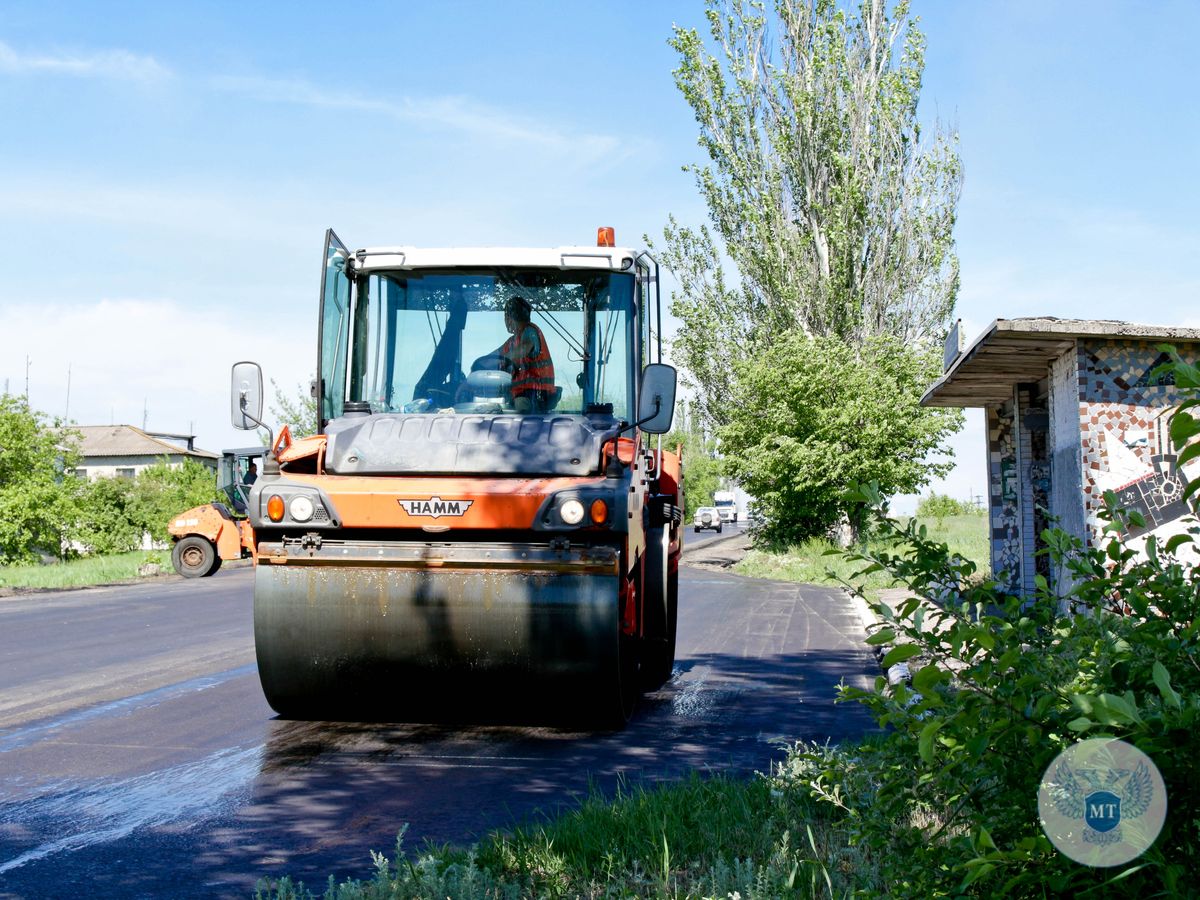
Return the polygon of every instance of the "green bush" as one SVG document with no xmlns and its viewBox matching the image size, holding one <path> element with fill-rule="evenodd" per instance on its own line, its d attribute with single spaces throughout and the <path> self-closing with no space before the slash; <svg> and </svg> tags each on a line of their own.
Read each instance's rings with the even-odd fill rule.
<svg viewBox="0 0 1200 900">
<path fill-rule="evenodd" d="M 875 337 L 858 346 L 835 338 L 812 338 L 796 334 L 779 339 L 749 359 L 735 363 L 727 421 L 718 431 L 727 474 L 753 496 L 763 519 L 759 537 L 775 546 L 787 546 L 826 533 L 847 515 L 854 526 L 857 509 L 844 498 L 846 484 L 877 482 L 889 493 L 910 493 L 950 470 L 952 460 L 930 461 L 930 455 L 961 425 L 961 412 L 919 407 L 921 393 L 940 370 L 940 356 L 921 352 L 896 338 Z"/>
<path fill-rule="evenodd" d="M 0 566 L 36 562 L 42 554 L 63 558 L 67 553 L 70 523 L 74 520 L 78 481 L 63 474 L 75 464 L 77 433 L 63 427 L 61 420 L 51 420 L 29 406 L 26 398 L 0 393 Z"/>
<path fill-rule="evenodd" d="M 946 495 L 934 492 L 919 501 L 916 512 L 916 517 L 927 521 L 932 519 L 937 521 L 940 527 L 945 518 L 955 516 L 982 515 L 982 510 L 974 504 L 966 501 L 961 501 Z"/>
<path fill-rule="evenodd" d="M 218 494 L 214 472 L 196 460 L 188 459 L 180 466 L 172 466 L 162 461 L 138 473 L 134 487 L 134 513 L 144 528 L 157 542 L 169 541 L 167 527 L 172 518 L 190 508 L 226 498 Z"/>
<path fill-rule="evenodd" d="M 1143 555 L 1126 546 L 1123 535 L 1138 516 L 1122 514 L 1109 494 L 1108 540 L 1092 550 L 1057 529 L 1044 532 L 1050 557 L 1069 572 L 1074 586 L 1060 599 L 1040 577 L 1033 597 L 1006 596 L 991 579 L 971 585 L 975 564 L 952 555 L 914 520 L 903 526 L 882 520 L 897 542 L 857 556 L 869 571 L 886 571 L 907 587 L 912 597 L 894 610 L 880 601 L 872 604 L 884 625 L 868 642 L 891 647 L 882 660 L 884 667 L 905 661 L 914 669 L 911 682 L 890 687 L 882 675 L 872 691 L 844 687 L 841 699 L 862 702 L 888 731 L 885 739 L 857 749 L 850 778 L 845 759 L 806 756 L 811 791 L 840 805 L 856 838 L 889 857 L 889 891 L 896 896 L 1018 895 L 1073 894 L 1105 884 L 1105 895 L 1179 894 L 1188 890 L 1190 862 L 1200 848 L 1200 576 L 1184 568 L 1172 552 L 1193 538 L 1185 534 L 1161 547 L 1150 537 Z M 1036 800 L 1042 774 L 1057 753 L 1080 739 L 1099 736 L 1120 738 L 1142 749 L 1158 764 L 1168 791 L 1170 814 L 1161 836 L 1145 855 L 1119 871 L 1085 868 L 1058 854 L 1041 831 Z M 878 492 L 867 490 L 863 497 L 882 510 Z"/>
<path fill-rule="evenodd" d="M 82 485 L 78 507 L 78 523 L 73 532 L 74 539 L 95 554 L 111 554 L 128 552 L 140 548 L 146 528 L 136 504 L 134 479 L 125 478 L 101 478 Z"/>
<path fill-rule="evenodd" d="M 189 458 L 180 466 L 169 465 L 165 460 L 144 469 L 134 478 L 103 478 L 84 484 L 80 491 L 77 520 L 71 534 L 74 539 L 95 554 L 120 553 L 139 548 L 146 533 L 159 543 L 169 542 L 168 525 L 171 519 L 187 509 L 219 499 L 212 470 Z"/>
</svg>

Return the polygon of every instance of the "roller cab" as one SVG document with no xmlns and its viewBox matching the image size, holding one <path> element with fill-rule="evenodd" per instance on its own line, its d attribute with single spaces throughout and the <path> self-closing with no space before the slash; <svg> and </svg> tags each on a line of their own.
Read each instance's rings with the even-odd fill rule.
<svg viewBox="0 0 1200 900">
<path fill-rule="evenodd" d="M 260 675 L 267 700 L 283 716 L 406 718 L 448 714 L 485 698 L 544 704 L 599 725 L 621 725 L 641 692 L 668 679 L 674 657 L 682 480 L 677 454 L 661 450 L 655 437 L 671 427 L 675 371 L 657 362 L 657 265 L 648 255 L 617 247 L 426 249 L 403 247 L 347 251 L 331 231 L 326 237 L 316 384 L 320 434 L 296 442 L 282 434 L 247 502 L 255 543 L 255 636 Z M 240 427 L 262 426 L 261 373 L 252 362 L 233 367 L 233 421 Z"/>
</svg>

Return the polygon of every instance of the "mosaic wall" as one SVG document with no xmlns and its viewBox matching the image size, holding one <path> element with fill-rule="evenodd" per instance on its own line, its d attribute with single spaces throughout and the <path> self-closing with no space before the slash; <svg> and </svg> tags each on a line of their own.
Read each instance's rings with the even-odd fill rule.
<svg viewBox="0 0 1200 900">
<path fill-rule="evenodd" d="M 1176 521 L 1189 512 L 1180 495 L 1187 480 L 1173 469 L 1174 457 L 1168 435 L 1169 416 L 1177 398 L 1173 380 L 1154 377 L 1151 372 L 1168 358 L 1151 343 L 1128 340 L 1080 340 L 1077 346 L 1080 422 L 1085 513 L 1090 539 L 1097 539 L 1101 523 L 1097 516 L 1104 492 L 1112 489 L 1126 507 L 1139 510 L 1146 519 L 1146 527 L 1134 532 L 1133 537 L 1152 532 L 1172 533 Z"/>
<path fill-rule="evenodd" d="M 1015 592 L 1021 588 L 1021 567 L 1022 553 L 1019 502 L 1020 483 L 1014 415 L 1014 405 L 1011 401 L 1000 407 L 987 407 L 990 495 L 991 555 L 992 571 L 998 580 L 1008 589 Z"/>
</svg>

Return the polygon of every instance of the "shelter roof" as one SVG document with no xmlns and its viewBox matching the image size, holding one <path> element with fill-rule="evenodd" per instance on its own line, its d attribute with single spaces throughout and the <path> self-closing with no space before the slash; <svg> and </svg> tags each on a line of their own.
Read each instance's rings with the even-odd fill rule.
<svg viewBox="0 0 1200 900">
<path fill-rule="evenodd" d="M 927 389 L 921 400 L 921 405 L 935 407 L 981 407 L 998 405 L 1012 398 L 1014 384 L 1038 381 L 1048 376 L 1051 363 L 1065 352 L 1073 349 L 1079 338 L 1145 341 L 1155 343 L 1200 343 L 1200 329 L 1169 326 L 1142 325 L 1113 320 L 1060 319 L 1051 317 L 996 319 L 962 352 L 950 363 L 944 374 Z"/>
</svg>

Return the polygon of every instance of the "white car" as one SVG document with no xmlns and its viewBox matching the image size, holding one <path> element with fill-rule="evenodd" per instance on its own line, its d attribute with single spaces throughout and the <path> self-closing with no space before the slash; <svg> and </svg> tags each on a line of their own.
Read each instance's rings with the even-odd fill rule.
<svg viewBox="0 0 1200 900">
<path fill-rule="evenodd" d="M 705 506 L 697 509 L 694 515 L 693 522 L 695 532 L 698 533 L 704 529 L 712 529 L 720 533 L 722 530 L 722 521 L 720 513 L 716 507 L 710 506 Z"/>
</svg>

